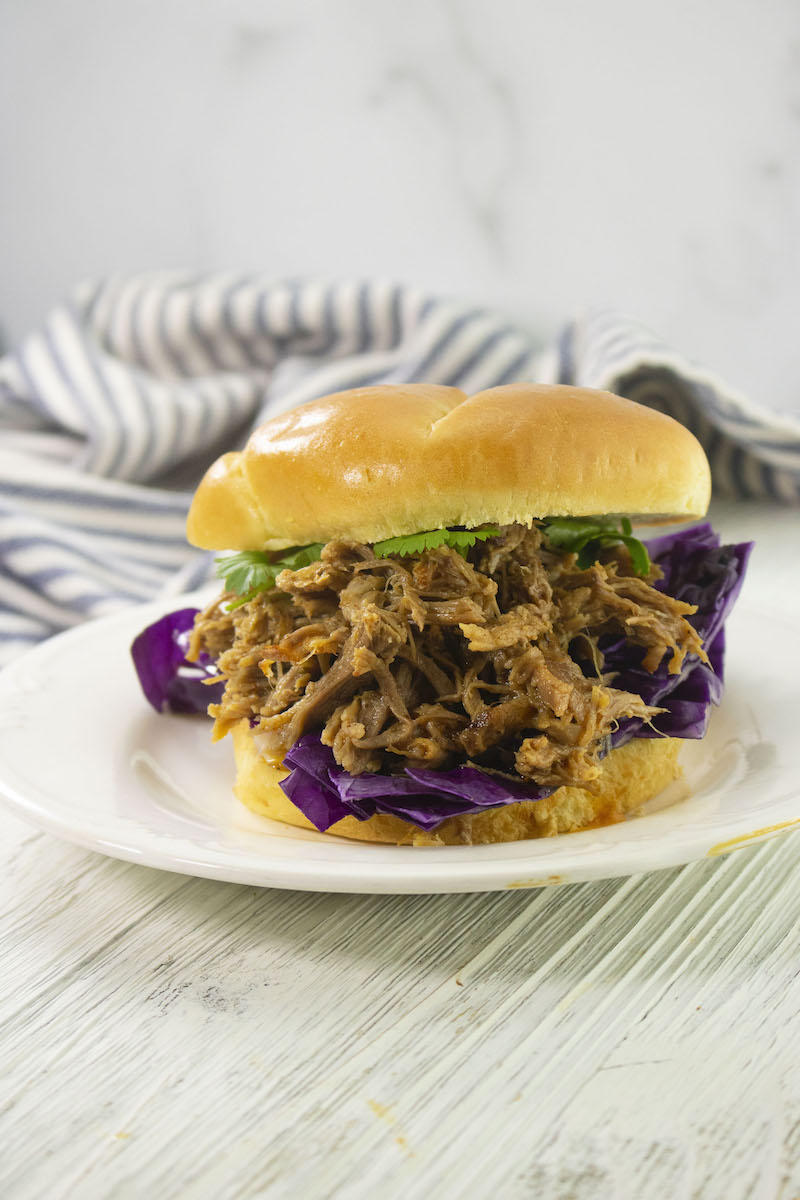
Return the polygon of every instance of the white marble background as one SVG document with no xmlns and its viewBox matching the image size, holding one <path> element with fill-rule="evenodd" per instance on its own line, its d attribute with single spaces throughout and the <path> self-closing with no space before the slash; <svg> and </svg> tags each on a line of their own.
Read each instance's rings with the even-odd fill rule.
<svg viewBox="0 0 800 1200">
<path fill-rule="evenodd" d="M 158 266 L 260 268 L 276 274 L 382 275 L 497 305 L 546 337 L 585 304 L 609 303 L 633 313 L 759 400 L 800 411 L 800 6 L 796 0 L 675 0 L 667 6 L 643 0 L 327 0 L 5 0 L 0 9 L 0 321 L 9 339 L 19 336 L 77 279 L 101 273 Z"/>
</svg>

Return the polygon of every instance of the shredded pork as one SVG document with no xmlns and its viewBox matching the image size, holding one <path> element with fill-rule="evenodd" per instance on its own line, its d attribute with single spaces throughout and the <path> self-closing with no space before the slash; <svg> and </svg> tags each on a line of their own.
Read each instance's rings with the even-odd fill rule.
<svg viewBox="0 0 800 1200">
<path fill-rule="evenodd" d="M 510 525 L 463 556 L 444 546 L 409 557 L 376 558 L 370 546 L 339 540 L 325 545 L 318 563 L 278 575 L 276 588 L 229 612 L 230 596 L 223 596 L 197 617 L 190 654 L 205 651 L 215 657 L 227 684 L 221 702 L 209 708 L 219 737 L 244 717 L 261 732 L 260 746 L 277 764 L 304 733 L 318 730 L 340 764 L 352 774 L 395 771 L 410 766 L 445 769 L 468 762 L 547 786 L 592 786 L 604 742 L 623 717 L 650 719 L 659 712 L 603 675 L 598 639 L 613 632 L 644 648 L 643 666 L 652 672 L 668 654 L 668 670 L 677 673 L 687 653 L 705 657 L 700 640 L 685 617 L 696 610 L 653 588 L 658 568 L 645 580 L 634 575 L 624 546 L 603 551 L 602 561 L 582 571 L 573 556 L 550 548 L 539 529 Z"/>
</svg>

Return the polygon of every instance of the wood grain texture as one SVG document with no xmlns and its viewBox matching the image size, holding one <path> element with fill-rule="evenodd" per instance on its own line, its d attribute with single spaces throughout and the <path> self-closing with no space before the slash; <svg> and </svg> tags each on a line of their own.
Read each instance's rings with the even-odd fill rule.
<svg viewBox="0 0 800 1200">
<path fill-rule="evenodd" d="M 794 1197 L 800 1194 L 800 1052 L 800 834 L 680 870 L 621 880 L 509 894 L 425 897 L 335 896 L 269 891 L 179 877 L 101 858 L 34 833 L 4 815 L 1 825 L 6 851 L 0 926 L 3 949 L 0 1195 L 15 1197 L 484 1196 L 561 1197 Z"/>
<path fill-rule="evenodd" d="M 800 1195 L 800 832 L 689 867 L 621 880 L 501 894 L 390 897 L 281 892 L 187 878 L 119 862 L 63 844 L 0 812 L 0 1199 L 233 1200 L 262 1196 L 305 1200 L 497 1196 L 507 1200 L 797 1200 Z"/>
</svg>

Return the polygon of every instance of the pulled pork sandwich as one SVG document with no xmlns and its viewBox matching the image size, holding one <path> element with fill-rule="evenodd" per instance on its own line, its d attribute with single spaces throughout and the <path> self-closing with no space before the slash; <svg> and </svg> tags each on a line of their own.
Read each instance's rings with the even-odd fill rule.
<svg viewBox="0 0 800 1200">
<path fill-rule="evenodd" d="M 255 431 L 244 451 L 225 455 L 212 466 L 195 495 L 188 521 L 188 540 L 200 547 L 231 552 L 217 561 L 226 590 L 204 612 L 173 614 L 141 635 L 133 654 L 155 707 L 182 707 L 189 662 L 209 704 L 216 739 L 232 733 L 238 773 L 235 794 L 251 809 L 284 822 L 364 840 L 422 845 L 505 841 L 568 832 L 623 818 L 676 778 L 681 739 L 702 736 L 722 686 L 723 622 L 739 590 L 749 546 L 721 546 L 708 525 L 668 534 L 646 545 L 634 537 L 631 522 L 682 521 L 705 514 L 711 489 L 704 451 L 688 429 L 657 412 L 602 391 L 519 384 L 467 396 L 456 388 L 422 385 L 370 387 L 334 395 L 276 417 Z M 159 681 L 152 678 L 154 654 L 163 669 Z"/>
</svg>

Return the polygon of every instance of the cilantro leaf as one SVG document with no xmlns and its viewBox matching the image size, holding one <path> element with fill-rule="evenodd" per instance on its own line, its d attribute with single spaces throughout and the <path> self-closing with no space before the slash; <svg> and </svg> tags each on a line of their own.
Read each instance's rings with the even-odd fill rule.
<svg viewBox="0 0 800 1200">
<path fill-rule="evenodd" d="M 649 555 L 644 544 L 633 536 L 630 520 L 622 516 L 619 529 L 613 518 L 556 518 L 543 522 L 544 532 L 552 546 L 577 554 L 577 563 L 580 569 L 587 569 L 597 558 L 599 550 L 605 546 L 622 543 L 628 548 L 634 572 L 641 577 L 647 575 L 650 569 Z"/>
<path fill-rule="evenodd" d="M 377 558 L 394 556 L 401 557 L 418 554 L 445 544 L 466 557 L 466 550 L 477 542 L 500 535 L 500 531 L 496 526 L 478 530 L 442 529 L 395 537 L 374 544 L 374 552 Z"/>
<path fill-rule="evenodd" d="M 307 546 L 289 548 L 278 556 L 260 551 L 245 551 L 217 558 L 215 570 L 218 578 L 225 580 L 225 589 L 240 598 L 228 605 L 228 611 L 240 607 L 261 592 L 274 588 L 277 576 L 285 569 L 296 570 L 319 560 L 323 544 L 312 544 Z"/>
<path fill-rule="evenodd" d="M 217 578 L 224 579 L 226 590 L 242 596 L 258 586 L 266 587 L 271 586 L 272 564 L 267 554 L 255 551 L 246 551 L 215 559 L 215 573 Z"/>
<path fill-rule="evenodd" d="M 320 560 L 321 554 L 324 547 L 324 543 L 315 543 L 300 547 L 288 549 L 282 553 L 281 557 L 277 560 L 278 572 L 285 569 L 297 570 Z"/>
</svg>

